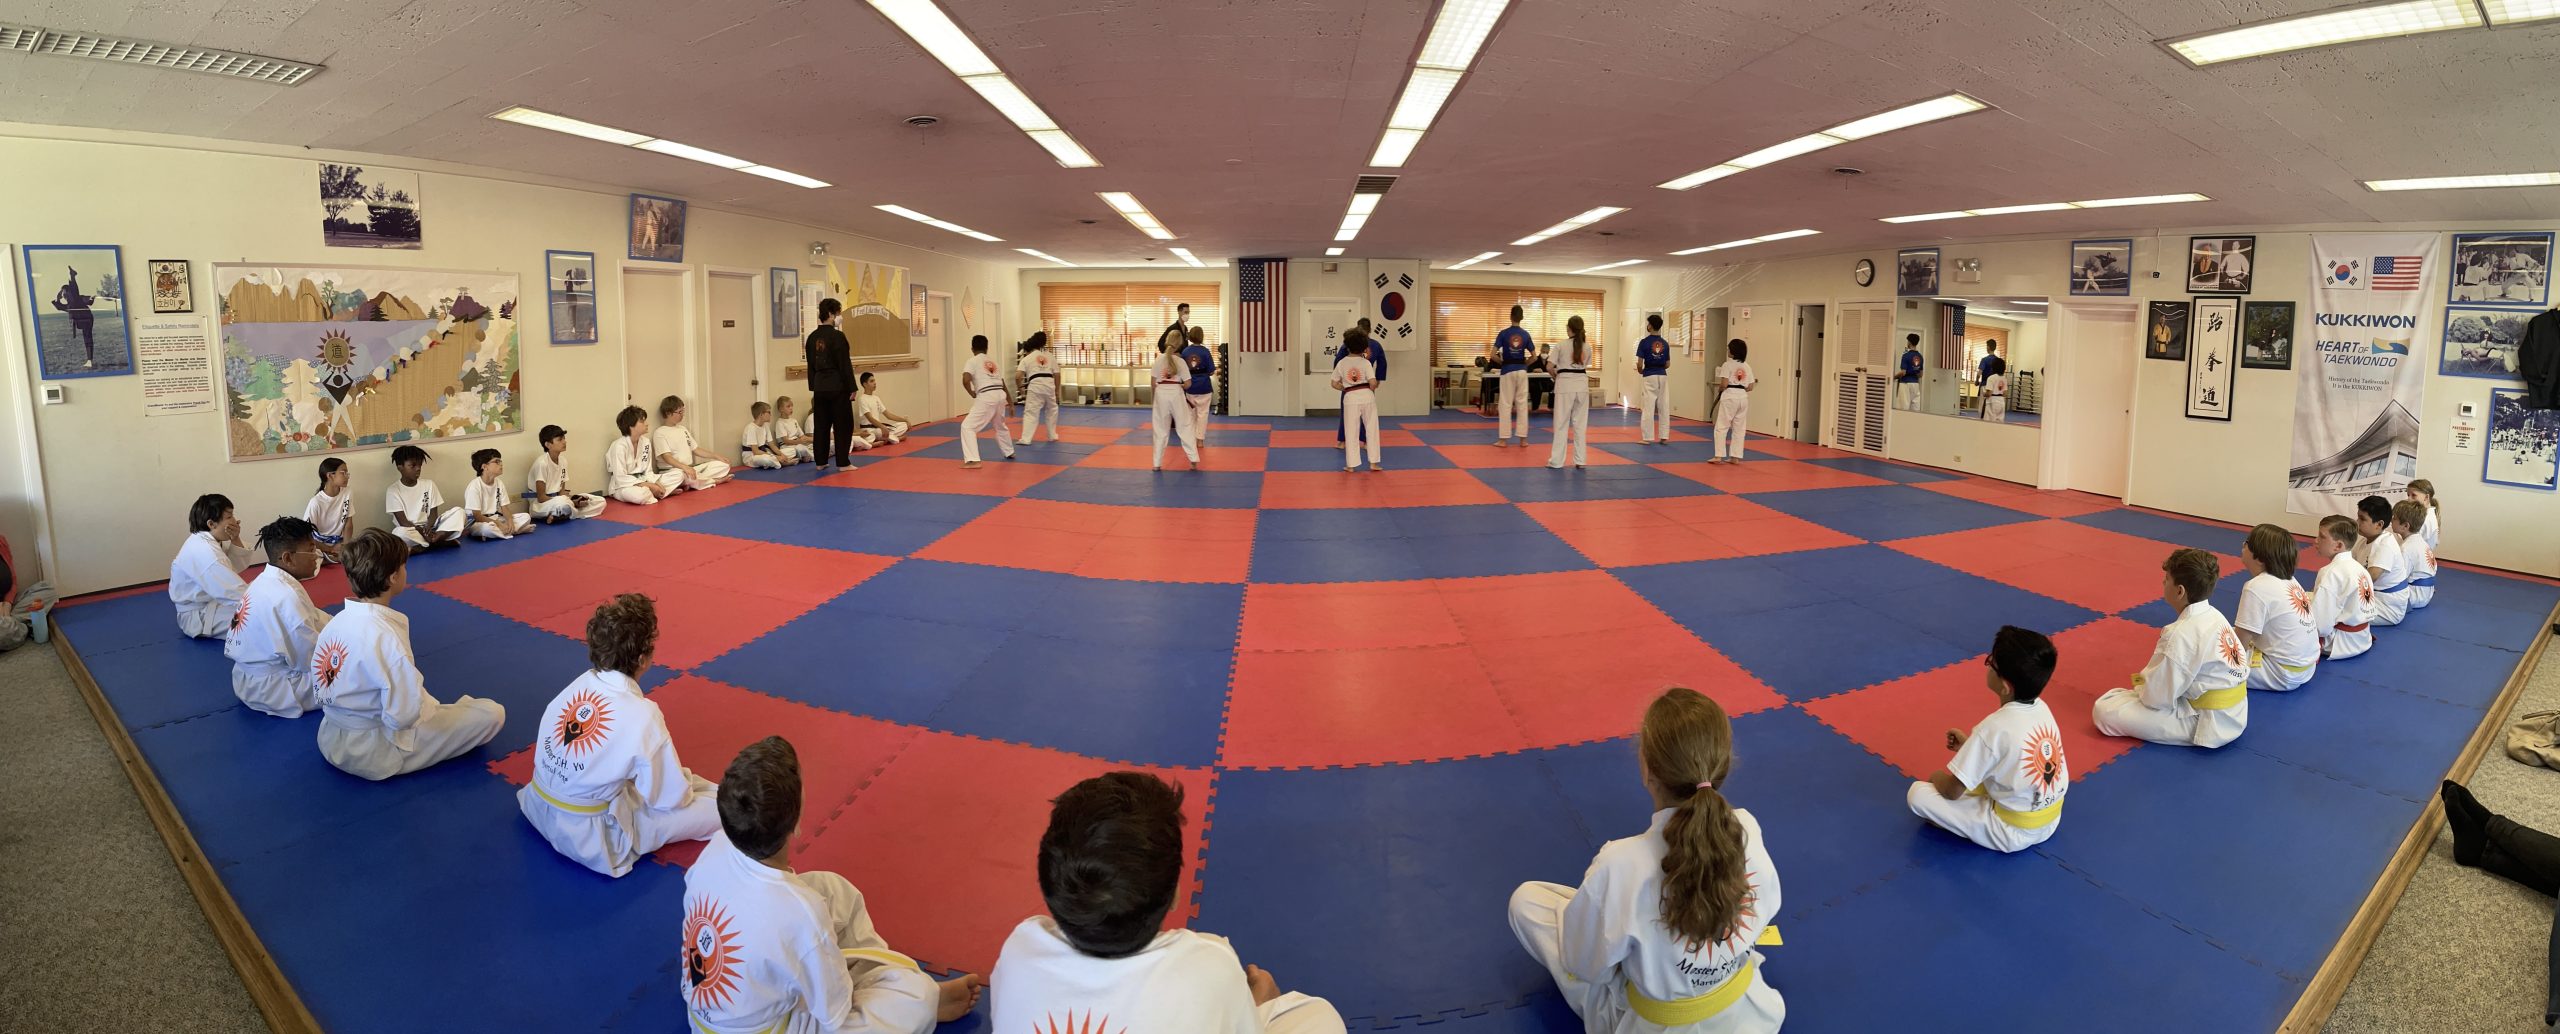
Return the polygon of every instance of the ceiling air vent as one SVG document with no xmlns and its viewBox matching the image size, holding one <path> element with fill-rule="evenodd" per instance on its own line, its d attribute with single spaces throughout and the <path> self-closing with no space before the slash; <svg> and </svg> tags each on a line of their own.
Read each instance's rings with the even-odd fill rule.
<svg viewBox="0 0 2560 1034">
<path fill-rule="evenodd" d="M 322 66 L 218 50 L 0 23 L 0 50 L 92 59 L 225 76 L 287 86 L 298 85 L 321 70 Z"/>
<path fill-rule="evenodd" d="M 1384 194 L 1393 186 L 1398 177 L 1393 175 L 1364 175 L 1359 177 L 1355 185 L 1354 194 Z"/>
</svg>

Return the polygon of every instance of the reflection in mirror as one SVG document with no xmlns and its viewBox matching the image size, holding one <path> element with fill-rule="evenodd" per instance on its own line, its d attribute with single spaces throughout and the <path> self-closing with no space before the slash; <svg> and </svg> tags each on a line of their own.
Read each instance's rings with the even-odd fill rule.
<svg viewBox="0 0 2560 1034">
<path fill-rule="evenodd" d="M 2047 299 L 2037 297 L 1907 299 L 1897 310 L 1896 334 L 1901 348 L 1895 366 L 1895 406 L 1901 410 L 2029 427 L 2040 426 L 2046 410 Z"/>
</svg>

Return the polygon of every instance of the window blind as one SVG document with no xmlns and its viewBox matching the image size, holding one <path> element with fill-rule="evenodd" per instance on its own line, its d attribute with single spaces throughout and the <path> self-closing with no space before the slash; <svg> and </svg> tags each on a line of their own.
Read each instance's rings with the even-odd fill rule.
<svg viewBox="0 0 2560 1034">
<path fill-rule="evenodd" d="M 1040 326 L 1049 334 L 1051 346 L 1064 361 L 1080 364 L 1134 365 L 1152 361 L 1158 336 L 1174 321 L 1179 304 L 1191 304 L 1190 324 L 1203 328 L 1207 344 L 1220 344 L 1225 326 L 1219 304 L 1220 284 L 1213 282 L 1178 282 L 1174 283 L 1045 283 L 1040 286 Z"/>
<path fill-rule="evenodd" d="M 1501 287 L 1444 283 L 1436 280 L 1431 284 L 1433 365 L 1466 364 L 1487 352 L 1496 333 L 1509 326 L 1509 308 L 1517 303 L 1523 310 L 1522 326 L 1538 344 L 1551 346 L 1550 354 L 1562 361 L 1562 354 L 1553 350 L 1567 346 L 1566 325 L 1568 318 L 1579 315 L 1585 323 L 1589 370 L 1599 371 L 1609 340 L 1609 323 L 1604 316 L 1602 291 L 1573 289 Z"/>
</svg>

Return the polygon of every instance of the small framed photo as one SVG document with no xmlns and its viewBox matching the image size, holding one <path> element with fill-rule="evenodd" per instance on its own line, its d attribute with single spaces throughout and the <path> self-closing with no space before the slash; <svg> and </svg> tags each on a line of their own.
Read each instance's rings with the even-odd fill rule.
<svg viewBox="0 0 2560 1034">
<path fill-rule="evenodd" d="M 2560 487 L 2560 470 L 2555 470 L 2555 440 L 2560 438 L 2560 410 L 2538 410 L 2529 407 L 2525 391 L 2518 389 L 2495 389 L 2491 390 L 2489 442 L 2484 461 L 2484 483 L 2549 491 Z"/>
<path fill-rule="evenodd" d="M 546 282 L 551 341 L 553 345 L 581 345 L 598 343 L 599 333 L 595 256 L 591 253 L 553 250 L 546 252 Z"/>
<path fill-rule="evenodd" d="M 2527 325 L 2536 313 L 2525 311 L 2448 306 L 2439 367 L 2439 375 L 2522 381 L 2518 353 Z"/>
<path fill-rule="evenodd" d="M 635 193 L 629 196 L 629 256 L 631 260 L 683 263 L 687 203 L 682 200 Z"/>
<path fill-rule="evenodd" d="M 1897 296 L 1932 296 L 1938 293 L 1940 282 L 1940 250 L 1936 248 L 1916 248 L 1898 250 L 1896 265 Z"/>
<path fill-rule="evenodd" d="M 775 339 L 798 339 L 806 332 L 801 326 L 800 285 L 798 270 L 787 267 L 769 267 L 769 335 Z"/>
<path fill-rule="evenodd" d="M 2128 296 L 2132 280 L 2131 253 L 2132 239 L 2104 239 L 2100 240 L 2074 240 L 2072 244 L 2069 293 L 2074 296 Z"/>
<path fill-rule="evenodd" d="M 2145 342 L 2145 358 L 2184 362 L 2188 353 L 2189 323 L 2192 307 L 2187 301 L 2155 301 L 2148 302 Z"/>
<path fill-rule="evenodd" d="M 2547 232 L 2454 234 L 2449 303 L 2541 309 L 2547 302 L 2554 234 Z"/>
<path fill-rule="evenodd" d="M 2255 236 L 2231 236 L 2227 237 L 2190 237 L 2187 291 L 2191 294 L 2248 294 L 2252 291 Z"/>
<path fill-rule="evenodd" d="M 918 338 L 928 337 L 928 290 L 925 285 L 911 282 L 909 288 L 909 319 L 911 330 L 911 337 Z"/>
<path fill-rule="evenodd" d="M 2229 422 L 2232 418 L 2233 393 L 2237 368 L 2236 356 L 2240 316 L 2240 299 L 2230 297 L 2196 298 L 2192 308 L 2192 329 L 2188 343 L 2185 417 Z"/>
<path fill-rule="evenodd" d="M 159 314 L 192 313 L 194 309 L 192 297 L 191 264 L 186 260 L 148 260 L 147 265 L 152 302 L 152 313 Z"/>
<path fill-rule="evenodd" d="M 43 380 L 133 374 L 134 370 L 126 283 L 122 280 L 120 247 L 112 245 L 25 245 L 21 251 L 28 284 L 29 312 Z"/>
<path fill-rule="evenodd" d="M 2298 306 L 2292 301 L 2248 301 L 2243 306 L 2240 363 L 2244 369 L 2290 370 L 2292 365 Z"/>
</svg>

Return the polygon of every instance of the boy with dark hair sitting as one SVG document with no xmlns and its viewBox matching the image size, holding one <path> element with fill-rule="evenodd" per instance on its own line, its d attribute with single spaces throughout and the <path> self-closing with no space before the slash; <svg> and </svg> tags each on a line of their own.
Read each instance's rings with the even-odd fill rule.
<svg viewBox="0 0 2560 1034">
<path fill-rule="evenodd" d="M 324 713 L 318 736 L 319 750 L 332 765 L 361 778 L 376 781 L 423 769 L 477 748 L 492 739 L 504 724 L 504 709 L 498 703 L 465 695 L 448 705 L 429 695 L 414 661 L 407 618 L 388 605 L 407 585 L 405 566 L 409 548 L 389 532 L 371 527 L 351 539 L 341 551 L 351 596 L 314 642 L 311 662 L 314 694 Z"/>
<path fill-rule="evenodd" d="M 2238 635 L 2208 599 L 2219 574 L 2218 560 L 2204 550 L 2183 547 L 2164 560 L 2163 598 L 2178 617 L 2164 628 L 2152 656 L 2132 680 L 2132 688 L 2112 689 L 2095 702 L 2093 718 L 2101 733 L 2171 744 L 2216 748 L 2237 739 L 2245 729 L 2247 715 L 2246 654 Z"/>
<path fill-rule="evenodd" d="M 1982 846 L 2009 854 L 2043 843 L 2056 832 L 2069 777 L 2064 748 L 2054 716 L 2040 697 L 2057 664 L 2057 650 L 2047 637 L 2027 629 L 2003 625 L 1985 659 L 1985 685 L 2001 704 L 1969 733 L 1949 728 L 1945 742 L 1954 755 L 1947 767 L 1910 787 L 1906 798 L 1915 815 Z"/>
<path fill-rule="evenodd" d="M 533 531 L 532 514 L 515 510 L 515 498 L 503 481 L 504 464 L 500 452 L 492 447 L 476 450 L 470 459 L 476 475 L 465 487 L 463 504 L 469 534 L 480 539 L 506 539 Z"/>
<path fill-rule="evenodd" d="M 386 509 L 396 525 L 398 538 L 418 551 L 458 541 L 465 527 L 465 516 L 462 510 L 448 508 L 435 482 L 420 476 L 428 457 L 424 450 L 414 445 L 401 445 L 391 455 L 399 478 L 386 490 Z"/>
<path fill-rule="evenodd" d="M 2386 626 L 2399 624 L 2407 615 L 2409 608 L 2409 583 L 2415 568 L 2403 529 L 2395 519 L 2392 502 L 2382 496 L 2372 495 L 2358 501 L 2357 528 L 2365 543 L 2364 561 L 2374 589 L 2372 624 Z"/>
<path fill-rule="evenodd" d="M 1184 866 L 1182 790 L 1151 774 L 1123 771 L 1083 780 L 1058 797 L 1039 847 L 1038 880 L 1051 915 L 1028 918 L 1015 928 L 1001 950 L 990 991 L 993 1029 L 1001 1031 L 1068 1029 L 1081 1017 L 1107 1017 L 1110 1030 L 1216 1034 L 1343 1032 L 1346 1024 L 1330 1003 L 1295 992 L 1282 994 L 1267 972 L 1243 965 L 1226 939 L 1186 929 L 1162 930 Z"/>
<path fill-rule="evenodd" d="M 563 457 L 566 450 L 567 431 L 557 425 L 544 425 L 537 435 L 543 452 L 533 462 L 528 481 L 533 500 L 531 510 L 536 517 L 548 523 L 595 517 L 603 512 L 607 504 L 604 497 L 573 492 L 568 488 L 569 476 Z"/>
<path fill-rule="evenodd" d="M 238 573 L 255 563 L 256 555 L 241 539 L 241 528 L 230 500 L 221 494 L 205 494 L 193 501 L 188 514 L 189 534 L 172 560 L 168 590 L 181 630 L 190 637 L 206 638 L 226 635 L 247 592 Z"/>
<path fill-rule="evenodd" d="M 729 765 L 716 791 L 720 831 L 686 872 L 680 986 L 694 1030 L 711 1034 L 855 1032 L 920 1034 L 968 1014 L 986 982 L 972 973 L 937 984 L 910 959 L 889 949 L 873 927 L 860 891 L 838 874 L 793 871 L 788 856 L 802 808 L 802 780 L 795 750 L 781 737 L 769 737 L 745 747 Z"/>
<path fill-rule="evenodd" d="M 557 851 L 597 872 L 616 878 L 628 873 L 639 857 L 677 840 L 705 840 L 720 827 L 713 784 L 690 772 L 679 760 L 661 710 L 636 681 L 652 664 L 660 628 L 652 599 L 642 594 L 622 594 L 596 608 L 585 630 L 591 668 L 554 696 L 537 725 L 532 779 L 517 794 L 521 812 Z"/>
<path fill-rule="evenodd" d="M 313 524 L 299 518 L 283 517 L 263 527 L 258 537 L 267 559 L 266 567 L 247 587 L 246 596 L 231 623 L 224 654 L 233 661 L 232 684 L 236 696 L 254 711 L 293 719 L 319 706 L 312 685 L 310 661 L 317 638 L 331 618 L 313 604 L 301 583 L 316 576 L 323 561 Z"/>
</svg>

